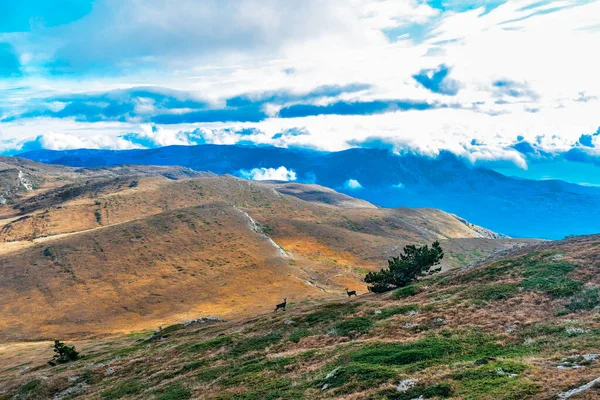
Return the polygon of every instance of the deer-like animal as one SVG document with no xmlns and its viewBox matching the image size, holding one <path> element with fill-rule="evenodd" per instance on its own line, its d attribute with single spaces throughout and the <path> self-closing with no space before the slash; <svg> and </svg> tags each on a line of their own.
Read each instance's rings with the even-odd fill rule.
<svg viewBox="0 0 600 400">
<path fill-rule="evenodd" d="M 278 311 L 279 309 L 283 309 L 284 312 L 286 308 L 287 298 L 284 298 L 284 302 L 276 305 L 274 312 Z"/>
<path fill-rule="evenodd" d="M 348 291 L 348 288 L 345 288 L 346 292 L 348 296 L 349 297 L 354 296 L 352 295 L 357 296 L 357 294 L 355 290 L 351 291 Z"/>
</svg>

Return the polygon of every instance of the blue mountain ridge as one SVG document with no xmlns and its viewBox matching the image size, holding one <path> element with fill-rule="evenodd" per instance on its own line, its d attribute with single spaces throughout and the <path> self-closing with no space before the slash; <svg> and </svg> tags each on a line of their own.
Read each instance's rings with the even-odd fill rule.
<svg viewBox="0 0 600 400">
<path fill-rule="evenodd" d="M 556 180 L 537 181 L 508 177 L 488 169 L 470 165 L 450 152 L 442 152 L 436 158 L 411 153 L 396 154 L 387 150 L 358 148 L 337 152 L 325 152 L 312 150 L 263 146 L 217 145 L 199 145 L 195 146 L 173 146 L 151 149 L 129 150 L 94 150 L 86 149 L 57 151 L 41 150 L 24 153 L 18 156 L 35 161 L 77 167 L 95 167 L 120 164 L 177 165 L 200 171 L 211 171 L 218 174 L 240 175 L 240 170 L 250 170 L 254 168 L 277 168 L 283 166 L 296 172 L 297 182 L 319 184 L 384 207 L 432 207 L 456 214 L 474 223 L 510 236 L 556 239 L 569 235 L 598 233 L 600 229 L 600 188 L 587 187 Z M 363 188 L 351 189 L 344 185 L 350 178 L 358 181 Z"/>
</svg>

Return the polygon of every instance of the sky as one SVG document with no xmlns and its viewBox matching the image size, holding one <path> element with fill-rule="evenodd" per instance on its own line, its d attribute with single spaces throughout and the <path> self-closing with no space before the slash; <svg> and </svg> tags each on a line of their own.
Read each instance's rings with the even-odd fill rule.
<svg viewBox="0 0 600 400">
<path fill-rule="evenodd" d="M 125 149 L 210 143 L 270 145 L 335 151 L 355 147 L 374 147 L 433 156 L 446 149 L 476 165 L 493 168 L 505 174 L 536 179 L 562 179 L 587 185 L 600 185 L 600 79 L 598 69 L 600 34 L 600 1 L 470 0 L 304 0 L 300 2 L 265 0 L 0 0 L 0 154 L 11 155 L 38 149 L 62 150 L 80 148 Z"/>
</svg>

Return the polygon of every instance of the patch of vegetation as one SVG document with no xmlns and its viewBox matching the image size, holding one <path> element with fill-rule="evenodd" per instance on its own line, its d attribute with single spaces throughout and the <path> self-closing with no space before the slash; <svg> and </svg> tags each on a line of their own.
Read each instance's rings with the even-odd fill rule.
<svg viewBox="0 0 600 400">
<path fill-rule="evenodd" d="M 296 328 L 288 337 L 289 342 L 298 343 L 302 338 L 310 336 L 310 332 L 308 329 L 304 328 Z"/>
<path fill-rule="evenodd" d="M 303 316 L 299 321 L 300 323 L 312 326 L 319 324 L 328 324 L 340 318 L 341 316 L 350 314 L 355 312 L 360 303 L 358 302 L 353 302 L 351 303 L 336 303 L 328 304 L 322 307 L 317 311 Z"/>
<path fill-rule="evenodd" d="M 95 210 L 94 215 L 97 222 L 97 223 L 101 223 L 102 219 L 102 215 L 100 211 L 101 210 Z"/>
<path fill-rule="evenodd" d="M 494 399 L 515 400 L 527 398 L 539 391 L 539 386 L 527 380 L 521 378 L 519 375 L 529 367 L 519 362 L 509 361 L 490 361 L 484 359 L 484 363 L 475 363 L 473 366 L 453 374 L 451 378 L 458 382 L 457 388 L 457 392 L 463 399 L 473 400 L 487 398 Z"/>
<path fill-rule="evenodd" d="M 192 393 L 185 387 L 178 383 L 173 383 L 168 385 L 164 388 L 158 391 L 157 390 L 158 396 L 155 397 L 155 400 L 187 400 L 192 397 Z"/>
<path fill-rule="evenodd" d="M 263 350 L 272 345 L 277 343 L 281 340 L 283 336 L 281 332 L 273 332 L 265 335 L 243 338 L 235 342 L 231 350 L 230 351 L 230 355 L 234 356 L 238 356 L 249 352 Z"/>
<path fill-rule="evenodd" d="M 591 310 L 596 308 L 600 306 L 600 288 L 593 288 L 584 290 L 579 293 L 575 294 L 569 303 L 565 305 L 567 310 L 573 312 L 587 310 Z"/>
<path fill-rule="evenodd" d="M 233 339 L 231 335 L 222 335 L 212 339 L 202 342 L 194 344 L 185 348 L 186 351 L 194 353 L 200 353 L 209 350 L 214 350 L 219 349 L 225 346 L 231 345 L 233 343 Z"/>
<path fill-rule="evenodd" d="M 40 396 L 43 390 L 43 386 L 42 381 L 38 379 L 35 379 L 28 382 L 24 385 L 20 387 L 15 398 L 24 399 L 34 398 Z"/>
<path fill-rule="evenodd" d="M 147 387 L 140 382 L 134 380 L 130 380 L 110 389 L 106 390 L 101 395 L 102 400 L 111 400 L 125 398 L 138 393 L 142 391 Z"/>
<path fill-rule="evenodd" d="M 201 382 L 213 382 L 225 375 L 232 369 L 227 366 L 222 366 L 220 367 L 206 368 L 201 370 L 196 376 L 196 379 Z"/>
<path fill-rule="evenodd" d="M 54 355 L 52 359 L 49 364 L 53 365 L 65 363 L 78 360 L 80 357 L 79 352 L 76 351 L 74 346 L 68 346 L 64 344 L 57 340 L 55 340 L 54 345 Z"/>
<path fill-rule="evenodd" d="M 364 317 L 357 317 L 340 322 L 335 324 L 334 327 L 336 334 L 340 336 L 347 336 L 352 337 L 367 333 L 373 326 L 373 322 L 371 319 Z"/>
<path fill-rule="evenodd" d="M 439 242 L 435 240 L 430 249 L 428 245 L 423 246 L 409 245 L 404 247 L 403 252 L 399 257 L 393 257 L 388 261 L 388 269 L 382 269 L 378 272 L 369 272 L 365 277 L 365 282 L 371 284 L 368 290 L 378 293 L 386 292 L 395 288 L 408 286 L 419 278 L 425 276 L 441 271 L 441 268 L 431 269 L 433 266 L 438 265 L 443 258 L 444 254 Z"/>
<path fill-rule="evenodd" d="M 418 304 L 407 304 L 409 305 L 404 305 L 386 308 L 382 309 L 379 314 L 376 314 L 376 318 L 381 319 L 386 319 L 391 317 L 395 315 L 404 314 L 408 313 L 412 311 L 416 311 L 420 308 Z"/>
<path fill-rule="evenodd" d="M 410 285 L 394 290 L 392 294 L 392 297 L 400 299 L 401 298 L 405 298 L 410 297 L 416 295 L 420 293 L 420 289 L 419 286 L 414 285 Z"/>
<path fill-rule="evenodd" d="M 520 354 L 522 350 L 510 346 L 506 346 L 500 343 L 495 336 L 478 332 L 460 332 L 442 331 L 439 335 L 431 334 L 422 339 L 405 343 L 374 343 L 350 352 L 349 356 L 352 361 L 363 364 L 368 364 L 394 366 L 406 366 L 411 365 L 412 369 L 417 370 L 439 363 L 448 363 L 455 360 L 462 361 L 480 358 L 486 356 L 497 356 L 511 354 Z"/>
<path fill-rule="evenodd" d="M 517 284 L 512 284 L 509 283 L 505 284 L 476 285 L 469 288 L 465 291 L 465 296 L 476 301 L 485 301 L 487 302 L 507 299 L 517 294 L 518 288 Z"/>
<path fill-rule="evenodd" d="M 337 393 L 346 394 L 365 389 L 375 387 L 396 378 L 399 374 L 395 369 L 384 366 L 372 365 L 365 365 L 354 363 L 347 365 L 338 367 L 332 375 L 328 374 L 329 378 L 322 379 L 315 384 L 321 387 L 326 384 L 328 388 L 339 388 L 344 387 L 344 390 L 338 390 Z M 334 370 L 333 368 L 329 373 Z"/>
</svg>

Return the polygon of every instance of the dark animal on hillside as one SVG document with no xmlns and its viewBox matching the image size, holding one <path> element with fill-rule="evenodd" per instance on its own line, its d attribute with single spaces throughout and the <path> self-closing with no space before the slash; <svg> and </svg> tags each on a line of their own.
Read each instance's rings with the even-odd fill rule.
<svg viewBox="0 0 600 400">
<path fill-rule="evenodd" d="M 348 291 L 348 288 L 345 288 L 346 292 L 348 296 L 349 297 L 353 296 L 351 295 L 357 296 L 357 294 L 355 290 L 351 291 Z"/>
<path fill-rule="evenodd" d="M 283 309 L 284 312 L 286 308 L 287 298 L 284 298 L 284 302 L 276 305 L 274 312 L 278 311 L 279 309 Z"/>
</svg>

